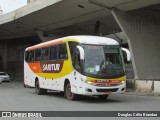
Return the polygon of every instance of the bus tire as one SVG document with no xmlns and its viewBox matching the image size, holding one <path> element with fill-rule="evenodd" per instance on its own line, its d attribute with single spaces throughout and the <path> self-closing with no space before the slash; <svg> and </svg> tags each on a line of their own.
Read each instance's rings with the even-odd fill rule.
<svg viewBox="0 0 160 120">
<path fill-rule="evenodd" d="M 100 95 L 98 96 L 99 100 L 104 101 L 106 101 L 108 97 L 108 95 Z"/>
<path fill-rule="evenodd" d="M 25 89 L 27 87 L 25 83 L 23 85 Z"/>
<path fill-rule="evenodd" d="M 65 91 L 64 95 L 67 99 L 71 100 L 75 100 L 77 97 L 77 95 L 71 92 L 71 86 L 69 82 L 68 82 L 65 87 Z"/>
<path fill-rule="evenodd" d="M 47 93 L 47 89 L 44 89 L 40 88 L 38 79 L 35 84 L 35 90 L 38 95 L 42 95 Z"/>
</svg>

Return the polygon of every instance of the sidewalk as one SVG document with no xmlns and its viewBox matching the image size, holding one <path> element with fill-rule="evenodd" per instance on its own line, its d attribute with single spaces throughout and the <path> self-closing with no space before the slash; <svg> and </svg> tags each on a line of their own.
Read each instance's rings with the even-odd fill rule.
<svg viewBox="0 0 160 120">
<path fill-rule="evenodd" d="M 124 94 L 132 95 L 147 96 L 160 96 L 160 92 L 154 92 L 152 89 L 151 91 L 151 87 L 149 88 L 147 88 L 148 86 L 144 84 L 142 88 L 141 89 L 140 91 L 138 87 L 137 88 L 136 80 L 130 79 L 131 80 L 127 80 L 126 85 L 127 88 L 125 93 Z M 145 87 L 145 91 L 144 89 Z M 140 92 L 141 91 L 143 92 Z"/>
</svg>

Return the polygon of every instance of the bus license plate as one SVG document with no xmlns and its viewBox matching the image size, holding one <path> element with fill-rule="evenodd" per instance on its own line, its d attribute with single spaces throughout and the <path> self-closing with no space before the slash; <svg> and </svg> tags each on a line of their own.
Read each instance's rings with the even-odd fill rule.
<svg viewBox="0 0 160 120">
<path fill-rule="evenodd" d="M 109 91 L 104 92 L 108 95 L 112 93 Z"/>
</svg>

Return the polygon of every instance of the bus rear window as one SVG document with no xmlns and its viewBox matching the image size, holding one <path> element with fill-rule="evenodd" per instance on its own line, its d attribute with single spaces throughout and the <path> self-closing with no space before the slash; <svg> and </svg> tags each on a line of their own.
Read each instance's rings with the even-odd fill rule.
<svg viewBox="0 0 160 120">
<path fill-rule="evenodd" d="M 25 61 L 28 62 L 29 62 L 29 51 L 26 51 L 25 54 Z"/>
<path fill-rule="evenodd" d="M 29 52 L 29 62 L 34 62 L 35 58 L 34 60 L 34 50 L 33 50 Z"/>
</svg>

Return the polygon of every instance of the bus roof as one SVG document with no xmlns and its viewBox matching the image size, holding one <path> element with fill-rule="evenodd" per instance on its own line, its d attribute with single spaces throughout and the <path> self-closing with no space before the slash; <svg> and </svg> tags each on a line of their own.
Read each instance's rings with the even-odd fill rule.
<svg viewBox="0 0 160 120">
<path fill-rule="evenodd" d="M 31 50 L 45 47 L 54 45 L 59 44 L 61 44 L 67 41 L 73 41 L 86 44 L 91 44 L 106 45 L 119 45 L 119 43 L 115 40 L 110 38 L 98 36 L 84 36 L 80 35 L 78 36 L 71 36 L 60 38 L 46 42 L 42 43 L 26 48 L 26 50 Z"/>
<path fill-rule="evenodd" d="M 80 43 L 93 44 L 105 45 L 103 44 L 107 45 L 118 45 L 119 43 L 115 40 L 110 38 L 98 36 L 68 36 L 73 39 L 77 39 Z"/>
</svg>

